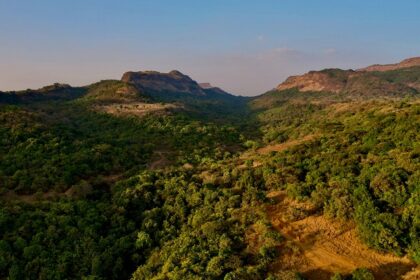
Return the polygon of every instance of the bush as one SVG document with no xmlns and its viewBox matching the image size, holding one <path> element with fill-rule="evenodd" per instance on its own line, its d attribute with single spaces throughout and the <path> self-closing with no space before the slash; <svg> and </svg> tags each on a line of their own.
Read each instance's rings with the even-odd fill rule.
<svg viewBox="0 0 420 280">
<path fill-rule="evenodd" d="M 354 271 L 353 270 L 351 277 L 352 275 L 352 280 L 375 280 L 375 279 L 373 275 L 368 269 L 364 268 L 359 268 Z"/>
</svg>

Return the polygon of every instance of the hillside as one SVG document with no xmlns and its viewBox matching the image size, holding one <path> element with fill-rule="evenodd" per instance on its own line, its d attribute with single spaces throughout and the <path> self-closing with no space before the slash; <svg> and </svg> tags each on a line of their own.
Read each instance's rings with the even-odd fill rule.
<svg viewBox="0 0 420 280">
<path fill-rule="evenodd" d="M 290 78 L 277 89 L 253 98 L 237 97 L 207 83 L 200 84 L 180 72 L 126 72 L 121 80 L 105 80 L 83 87 L 57 84 L 37 90 L 0 93 L 0 279 L 204 279 L 285 280 L 375 279 L 384 280 L 409 279 L 419 271 L 420 257 L 420 98 L 417 90 L 420 74 L 419 67 L 411 67 L 382 71 L 361 71 L 328 69 Z"/>
<path fill-rule="evenodd" d="M 420 57 L 412 57 L 414 58 L 409 58 L 402 61 L 398 63 L 392 64 L 381 65 L 379 64 L 369 66 L 365 68 L 360 69 L 357 71 L 363 71 L 370 72 L 375 71 L 382 72 L 395 70 L 407 68 L 416 67 L 420 66 Z"/>
<path fill-rule="evenodd" d="M 370 97 L 388 97 L 392 98 L 396 97 L 411 96 L 418 94 L 420 75 L 419 66 L 420 60 L 417 58 L 412 58 L 395 65 L 377 66 L 373 66 L 356 71 L 352 70 L 328 69 L 317 71 L 312 71 L 303 75 L 290 77 L 276 87 L 277 91 L 296 89 L 301 92 L 328 92 L 336 94 L 341 94 L 349 98 Z"/>
<path fill-rule="evenodd" d="M 199 84 L 186 75 L 185 75 L 178 71 L 174 70 L 168 73 L 162 73 L 155 71 L 150 71 L 128 72 L 124 73 L 121 79 L 121 81 L 134 85 L 138 88 L 143 90 L 147 92 L 170 93 L 184 93 L 199 96 L 206 95 L 202 89 Z"/>
<path fill-rule="evenodd" d="M 28 89 L 23 91 L 0 92 L 0 104 L 3 103 L 13 104 L 16 103 L 29 103 L 42 101 L 65 100 L 70 100 L 75 99 L 81 97 L 84 93 L 84 89 L 77 87 L 71 87 L 70 85 L 64 84 L 55 83 L 55 84 L 48 86 L 35 90 Z"/>
<path fill-rule="evenodd" d="M 150 71 L 128 72 L 124 73 L 121 79 L 122 82 L 135 86 L 138 89 L 148 94 L 152 97 L 172 99 L 192 98 L 190 97 L 204 99 L 208 98 L 212 99 L 220 97 L 223 98 L 233 98 L 236 97 L 219 88 L 213 86 L 209 83 L 202 83 L 200 84 L 193 80 L 188 76 L 176 70 L 174 70 L 168 73 L 163 73 L 155 71 Z"/>
</svg>

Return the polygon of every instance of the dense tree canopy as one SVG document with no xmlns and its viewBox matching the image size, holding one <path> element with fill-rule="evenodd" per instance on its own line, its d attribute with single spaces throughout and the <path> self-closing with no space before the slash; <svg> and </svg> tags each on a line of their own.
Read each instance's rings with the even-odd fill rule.
<svg viewBox="0 0 420 280">
<path fill-rule="evenodd" d="M 285 240 L 271 225 L 264 210 L 270 202 L 266 197 L 270 190 L 284 190 L 291 198 L 313 202 L 319 213 L 334 219 L 354 221 L 364 242 L 375 249 L 409 257 L 420 264 L 420 103 L 416 100 L 347 100 L 342 96 L 303 94 L 296 97 L 296 91 L 271 93 L 263 99 L 251 101 L 255 113 L 243 119 L 244 108 L 235 117 L 224 119 L 221 114 L 216 122 L 199 114 L 180 112 L 139 117 L 119 117 L 95 111 L 84 101 L 53 101 L 14 105 L 0 105 L 0 278 L 19 279 L 304 279 L 293 271 L 285 271 L 281 276 L 272 274 L 271 267 Z M 372 279 L 372 273 L 361 267 L 349 275 L 334 275 L 332 279 Z M 284 148 L 264 153 L 258 149 L 283 144 Z M 256 232 L 251 243 L 250 229 Z M 196 110 L 202 102 L 194 101 Z"/>
</svg>

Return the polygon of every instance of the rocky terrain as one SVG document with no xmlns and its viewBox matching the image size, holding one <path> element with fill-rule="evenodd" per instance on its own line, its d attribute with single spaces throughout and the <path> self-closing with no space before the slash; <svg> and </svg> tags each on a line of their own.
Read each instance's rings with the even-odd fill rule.
<svg viewBox="0 0 420 280">
<path fill-rule="evenodd" d="M 384 65 L 378 64 L 372 65 L 365 68 L 360 69 L 357 71 L 367 71 L 365 72 L 378 71 L 382 72 L 385 71 L 396 70 L 406 68 L 420 66 L 420 57 L 412 57 L 414 58 L 409 58 L 402 61 L 398 63 L 392 64 L 388 64 Z"/>
<path fill-rule="evenodd" d="M 278 85 L 276 89 L 280 91 L 293 88 L 297 88 L 300 92 L 315 91 L 325 91 L 337 93 L 343 91 L 345 87 L 351 71 L 345 71 L 337 69 L 332 69 L 330 70 L 316 71 L 312 71 L 306 74 L 299 76 L 293 76 L 289 77 L 286 81 Z"/>
<path fill-rule="evenodd" d="M 282 91 L 292 89 L 296 89 L 300 92 L 327 92 L 344 94 L 349 97 L 358 97 L 362 96 L 369 97 L 393 97 L 417 94 L 420 87 L 420 58 L 411 58 L 397 64 L 387 65 L 375 65 L 357 71 L 351 70 L 329 69 L 318 71 L 312 71 L 303 75 L 290 77 L 284 82 L 277 86 L 276 91 Z"/>
<path fill-rule="evenodd" d="M 121 81 L 134 85 L 140 89 L 145 91 L 158 92 L 168 92 L 187 93 L 193 95 L 201 96 L 205 95 L 203 90 L 196 81 L 192 80 L 189 76 L 185 75 L 178 71 L 174 70 L 168 73 L 162 73 L 155 71 L 150 71 L 128 72 L 124 73 L 121 79 Z"/>
</svg>

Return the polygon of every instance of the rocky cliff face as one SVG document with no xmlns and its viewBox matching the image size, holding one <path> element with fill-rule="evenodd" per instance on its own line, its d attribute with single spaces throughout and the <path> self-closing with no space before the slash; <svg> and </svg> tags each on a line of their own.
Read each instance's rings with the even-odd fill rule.
<svg viewBox="0 0 420 280">
<path fill-rule="evenodd" d="M 373 71 L 380 71 L 378 72 L 388 71 L 406 68 L 420 66 L 420 57 L 416 57 L 412 58 L 409 58 L 404 60 L 399 63 L 382 65 L 378 64 L 372 65 L 365 68 L 359 69 L 358 71 L 372 72 Z"/>
<path fill-rule="evenodd" d="M 193 95 L 205 95 L 205 93 L 196 81 L 192 80 L 189 76 L 185 75 L 178 71 L 175 70 L 168 73 L 162 73 L 154 71 L 150 71 L 128 72 L 124 73 L 121 80 L 124 82 L 129 83 L 134 85 L 138 88 L 147 92 L 170 93 L 185 93 Z"/>
<path fill-rule="evenodd" d="M 215 88 L 209 83 L 199 83 L 199 86 L 203 89 L 208 89 Z"/>
<path fill-rule="evenodd" d="M 321 92 L 342 93 L 351 96 L 399 96 L 409 94 L 417 94 L 420 88 L 420 58 L 413 58 L 404 60 L 400 63 L 389 65 L 376 65 L 355 71 L 353 70 L 327 69 L 319 71 L 312 71 L 303 75 L 290 77 L 284 82 L 277 86 L 276 90 L 281 91 L 291 89 L 296 89 L 300 92 Z"/>
<path fill-rule="evenodd" d="M 289 77 L 286 81 L 278 85 L 276 89 L 280 91 L 295 88 L 302 92 L 313 91 L 317 92 L 324 91 L 337 93 L 342 91 L 345 87 L 350 71 L 345 71 L 337 69 L 327 69 L 329 70 L 317 71 L 312 71 L 306 74 L 299 76 L 293 76 Z"/>
</svg>

